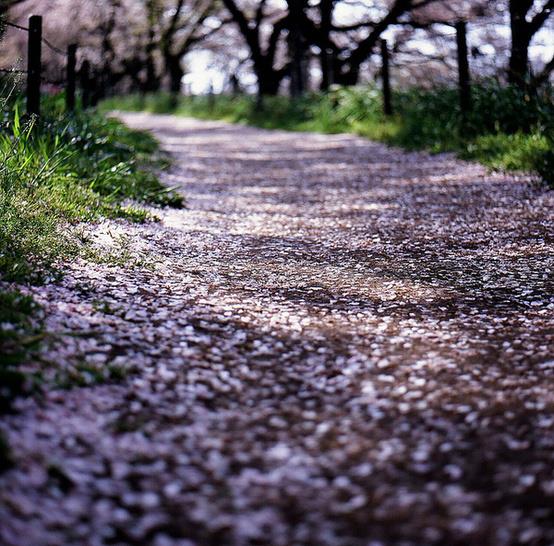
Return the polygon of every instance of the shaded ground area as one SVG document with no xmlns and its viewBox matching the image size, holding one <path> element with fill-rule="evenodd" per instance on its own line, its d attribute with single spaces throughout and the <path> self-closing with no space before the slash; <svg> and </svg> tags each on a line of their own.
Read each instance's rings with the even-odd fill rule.
<svg viewBox="0 0 554 546">
<path fill-rule="evenodd" d="M 19 411 L 1 424 L 13 446 L 19 466 L 0 477 L 0 543 L 19 546 L 128 544 L 268 546 L 493 546 L 554 544 L 554 399 L 553 194 L 533 186 L 527 179 L 488 173 L 481 167 L 442 156 L 400 152 L 354 137 L 274 132 L 160 116 L 124 115 L 130 125 L 152 130 L 179 161 L 166 183 L 182 187 L 189 208 L 161 213 L 163 223 L 132 227 L 114 222 L 97 226 L 95 238 L 116 241 L 145 262 L 122 266 L 80 262 L 69 266 L 63 283 L 32 290 L 50 313 L 49 330 L 65 334 L 45 351 L 41 360 L 66 367 L 107 366 L 126 376 L 121 383 L 51 391 L 45 397 L 19 402 Z"/>
</svg>

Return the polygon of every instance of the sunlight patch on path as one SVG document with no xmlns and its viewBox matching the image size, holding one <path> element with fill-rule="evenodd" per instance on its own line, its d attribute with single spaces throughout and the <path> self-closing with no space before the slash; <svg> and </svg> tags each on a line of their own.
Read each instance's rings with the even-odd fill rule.
<svg viewBox="0 0 554 546">
<path fill-rule="evenodd" d="M 0 478 L 0 541 L 13 546 L 139 544 L 159 546 L 229 545 L 234 546 L 507 546 L 554 543 L 554 375 L 553 196 L 522 176 L 509 176 L 441 154 L 406 153 L 348 135 L 291 134 L 164 116 L 124 114 L 129 125 L 153 131 L 177 160 L 166 184 L 180 186 L 188 204 L 185 210 L 155 211 L 162 221 L 141 226 L 109 221 L 97 227 L 97 244 L 128 251 L 137 259 L 132 263 L 70 263 L 61 283 L 29 289 L 48 311 L 50 331 L 91 332 L 87 337 L 67 336 L 49 346 L 41 357 L 57 365 L 46 369 L 46 376 L 80 365 L 116 366 L 125 376 L 121 384 L 48 392 L 44 400 L 21 401 L 20 412 L 1 423 L 21 464 Z"/>
</svg>

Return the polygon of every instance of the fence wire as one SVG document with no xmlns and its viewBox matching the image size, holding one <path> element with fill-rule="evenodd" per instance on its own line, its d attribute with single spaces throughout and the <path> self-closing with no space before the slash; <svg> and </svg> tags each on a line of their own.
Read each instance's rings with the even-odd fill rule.
<svg viewBox="0 0 554 546">
<path fill-rule="evenodd" d="M 57 54 L 62 56 L 66 56 L 66 52 L 60 48 L 56 46 L 46 38 L 42 37 L 41 41 L 52 51 Z M 28 33 L 31 30 L 27 27 L 25 27 L 9 21 L 4 21 L 3 24 L 9 27 L 17 29 Z"/>
<path fill-rule="evenodd" d="M 42 42 L 52 51 L 57 54 L 61 56 L 66 56 L 66 52 L 60 48 L 57 47 L 51 43 L 51 42 L 44 38 L 42 38 Z"/>
<path fill-rule="evenodd" d="M 27 32 L 29 32 L 29 28 L 28 27 L 24 27 L 20 25 L 7 21 L 3 21 L 2 24 L 6 26 L 10 27 Z"/>
</svg>

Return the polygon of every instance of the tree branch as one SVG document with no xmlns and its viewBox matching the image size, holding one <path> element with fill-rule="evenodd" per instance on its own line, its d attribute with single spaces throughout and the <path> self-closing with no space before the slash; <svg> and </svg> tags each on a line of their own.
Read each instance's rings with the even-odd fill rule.
<svg viewBox="0 0 554 546">
<path fill-rule="evenodd" d="M 554 0 L 549 0 L 545 5 L 541 11 L 535 15 L 529 24 L 531 35 L 533 35 L 538 32 L 548 19 L 554 10 Z"/>
</svg>

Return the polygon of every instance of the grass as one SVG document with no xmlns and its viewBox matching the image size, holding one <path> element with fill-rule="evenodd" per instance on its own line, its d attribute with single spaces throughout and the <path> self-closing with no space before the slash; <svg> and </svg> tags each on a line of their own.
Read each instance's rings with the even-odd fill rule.
<svg viewBox="0 0 554 546">
<path fill-rule="evenodd" d="M 315 94 L 292 101 L 284 97 L 265 97 L 263 110 L 256 109 L 255 98 L 251 96 L 182 97 L 177 101 L 167 94 L 141 96 L 136 95 L 108 100 L 102 108 L 138 111 L 144 110 L 156 113 L 172 113 L 204 119 L 217 119 L 267 128 L 330 133 L 354 133 L 389 144 L 411 149 L 424 149 L 433 152 L 455 152 L 462 158 L 476 160 L 492 168 L 536 173 L 554 185 L 554 107 L 551 90 L 544 90 L 532 97 L 514 88 L 502 87 L 495 83 L 484 83 L 473 87 L 473 110 L 465 120 L 460 114 L 456 89 L 444 88 L 397 91 L 394 95 L 395 115 L 390 117 L 383 116 L 380 92 L 375 89 L 366 87 L 348 88 L 337 88 L 326 94 Z"/>
<path fill-rule="evenodd" d="M 156 142 L 147 134 L 129 130 L 117 121 L 92 112 L 82 112 L 69 116 L 59 112 L 59 99 L 54 99 L 45 104 L 46 114 L 39 120 L 22 121 L 17 104 L 6 110 L 0 132 L 0 273 L 2 280 L 15 281 L 35 280 L 49 270 L 57 259 L 70 257 L 78 251 L 79 242 L 66 225 L 96 220 L 101 217 L 123 218 L 133 221 L 145 221 L 152 216 L 136 203 L 178 206 L 182 204 L 181 197 L 161 185 L 154 170 L 162 164 Z"/>
<path fill-rule="evenodd" d="M 63 97 L 45 97 L 42 105 L 43 113 L 40 119 L 26 119 L 20 113 L 22 100 L 9 92 L 2 92 L 0 98 L 0 414 L 10 411 L 15 398 L 30 391 L 28 387 L 41 380 L 39 374 L 23 373 L 22 369 L 45 335 L 42 329 L 42 311 L 30 297 L 24 295 L 16 288 L 18 284 L 44 282 L 59 274 L 60 264 L 78 255 L 88 256 L 94 253 L 86 244 L 76 226 L 105 217 L 120 218 L 133 222 L 145 222 L 156 218 L 141 205 L 182 206 L 182 199 L 178 194 L 162 185 L 156 174 L 158 169 L 167 165 L 167 159 L 161 155 L 156 141 L 148 134 L 128 129 L 120 122 L 93 111 L 78 111 L 70 116 L 64 112 Z M 116 368 L 92 369 L 81 367 L 74 374 L 58 380 L 65 386 L 119 379 L 122 373 Z M 11 459 L 7 442 L 0 434 L 0 470 L 9 466 Z M 0 82 L 0 90 L 12 89 L 10 84 Z"/>
</svg>

